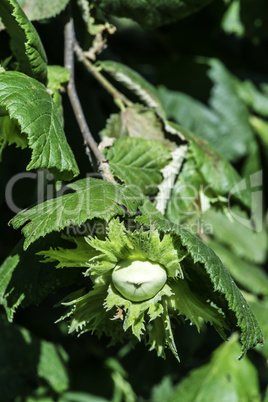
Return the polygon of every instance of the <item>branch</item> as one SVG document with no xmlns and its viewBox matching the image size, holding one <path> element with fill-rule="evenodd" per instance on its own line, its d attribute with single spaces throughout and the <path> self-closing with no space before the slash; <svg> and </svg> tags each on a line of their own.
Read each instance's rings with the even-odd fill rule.
<svg viewBox="0 0 268 402">
<path fill-rule="evenodd" d="M 111 84 L 98 70 L 88 59 L 82 49 L 76 41 L 75 40 L 74 46 L 74 50 L 77 56 L 78 60 L 82 62 L 87 69 L 102 86 L 113 96 L 115 102 L 119 107 L 121 110 L 124 109 L 124 105 L 128 106 L 132 106 L 134 104 L 128 99 Z"/>
<path fill-rule="evenodd" d="M 84 139 L 84 142 L 89 149 L 93 152 L 97 161 L 99 170 L 102 175 L 103 179 L 113 183 L 116 183 L 111 173 L 110 168 L 108 162 L 105 158 L 102 153 L 99 149 L 96 142 L 93 137 L 87 124 L 85 117 L 76 89 L 74 79 L 74 52 L 73 54 L 75 39 L 75 35 L 74 30 L 73 19 L 69 16 L 64 29 L 65 46 L 64 53 L 64 62 L 65 66 L 70 72 L 70 78 L 67 87 L 67 91 L 70 101 L 72 107 L 77 121 Z"/>
</svg>

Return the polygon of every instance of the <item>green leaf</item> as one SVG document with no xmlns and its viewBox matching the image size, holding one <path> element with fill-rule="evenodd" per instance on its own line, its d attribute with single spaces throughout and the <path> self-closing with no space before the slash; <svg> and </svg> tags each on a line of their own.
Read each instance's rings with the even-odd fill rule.
<svg viewBox="0 0 268 402">
<path fill-rule="evenodd" d="M 33 242 L 40 237 L 45 235 L 53 231 L 58 231 L 70 225 L 80 225 L 89 220 L 96 218 L 108 220 L 112 217 L 117 215 L 126 216 L 132 216 L 136 214 L 138 206 L 142 204 L 142 199 L 138 199 L 139 194 L 125 187 L 100 180 L 91 178 L 85 178 L 77 181 L 67 186 L 67 189 L 75 190 L 74 192 L 49 200 L 30 209 L 21 212 L 13 218 L 10 222 L 15 229 L 23 226 L 22 231 L 26 238 L 24 245 L 25 249 Z"/>
<path fill-rule="evenodd" d="M 234 1 L 230 3 L 223 17 L 222 22 L 222 27 L 226 34 L 234 34 L 239 38 L 244 36 L 245 31 L 242 22 L 241 24 L 240 13 L 240 1 L 238 0 L 234 0 Z"/>
<path fill-rule="evenodd" d="M 61 92 L 64 88 L 64 84 L 66 84 L 69 80 L 70 75 L 70 71 L 67 69 L 61 66 L 56 65 L 54 66 L 48 66 L 48 79 L 47 88 L 52 92 L 53 98 L 54 101 L 58 109 L 58 113 L 61 118 L 62 126 L 63 124 L 63 112 Z"/>
<path fill-rule="evenodd" d="M 138 73 L 134 70 L 123 64 L 117 62 L 104 60 L 97 63 L 97 66 L 102 70 L 109 73 L 113 78 L 128 89 L 133 93 L 138 96 L 139 99 L 144 102 L 145 105 L 152 108 L 155 108 L 160 115 L 164 114 L 163 108 L 156 89 Z"/>
<path fill-rule="evenodd" d="M 19 306 L 26 307 L 32 305 L 38 305 L 49 295 L 57 289 L 61 287 L 68 286 L 76 282 L 81 282 L 83 278 L 81 269 L 72 267 L 65 271 L 55 268 L 54 264 L 46 264 L 40 263 L 40 257 L 35 253 L 40 250 L 48 248 L 49 244 L 57 242 L 59 245 L 63 244 L 58 234 L 53 234 L 43 239 L 41 239 L 34 244 L 30 250 L 24 251 L 22 241 L 16 246 L 12 253 L 12 257 L 8 257 L 0 267 L 0 304 L 4 306 L 9 321 L 12 322 L 15 311 Z"/>
<path fill-rule="evenodd" d="M 268 322 L 267 318 L 268 314 L 268 300 L 267 296 L 263 301 L 258 298 L 251 295 L 246 294 L 247 299 L 249 304 L 257 318 L 257 319 L 261 326 L 264 334 L 264 339 L 267 340 L 268 338 Z M 262 345 L 258 345 L 256 346 L 256 350 L 260 353 L 267 359 L 268 359 L 268 343 L 267 341 Z"/>
<path fill-rule="evenodd" d="M 0 16 L 11 38 L 11 49 L 19 63 L 21 71 L 45 84 L 47 79 L 47 58 L 41 41 L 34 27 L 28 19 L 16 0 L 2 0 L 0 3 Z"/>
<path fill-rule="evenodd" d="M 137 398 L 135 394 L 129 381 L 127 380 L 128 374 L 121 365 L 117 359 L 110 357 L 105 362 L 106 367 L 111 371 L 111 377 L 114 383 L 114 395 L 113 399 L 115 400 L 115 396 L 116 394 L 118 398 L 118 402 L 120 400 L 127 402 L 134 402 L 138 399 Z"/>
<path fill-rule="evenodd" d="M 140 138 L 122 138 L 115 141 L 109 149 L 105 151 L 105 156 L 108 160 L 113 174 L 128 185 L 132 185 L 140 189 L 145 195 L 154 195 L 157 191 L 157 186 L 161 183 L 162 179 L 161 169 L 165 166 L 170 158 L 170 154 L 161 143 Z"/>
<path fill-rule="evenodd" d="M 267 94 L 266 94 L 261 91 L 257 89 L 253 82 L 248 80 L 241 82 L 238 79 L 236 82 L 236 90 L 239 96 L 243 101 L 246 104 L 254 111 L 259 114 L 265 117 L 268 117 L 268 103 Z"/>
<path fill-rule="evenodd" d="M 173 385 L 170 375 L 165 375 L 162 379 L 160 383 L 154 386 L 153 387 L 151 391 L 151 400 L 154 402 L 167 402 L 170 397 L 173 393 L 174 388 Z"/>
<path fill-rule="evenodd" d="M 268 246 L 268 236 L 264 229 L 262 232 L 255 232 L 244 225 L 236 221 L 229 220 L 222 212 L 210 210 L 205 213 L 204 218 L 205 222 L 211 224 L 213 228 L 213 235 L 216 240 L 228 247 L 239 257 L 254 263 L 265 263 Z M 233 210 L 240 216 L 246 218 L 239 210 Z"/>
<path fill-rule="evenodd" d="M 77 246 L 74 248 L 68 249 L 61 247 L 53 248 L 55 247 L 50 247 L 49 250 L 43 251 L 38 252 L 37 255 L 43 255 L 46 260 L 41 262 L 53 262 L 58 261 L 57 268 L 70 267 L 89 267 L 89 260 L 99 254 L 97 250 L 91 249 L 87 241 L 83 238 L 77 237 L 70 238 L 72 237 L 64 237 L 64 239 L 70 241 Z M 94 229 L 96 222 L 92 222 L 89 229 Z M 105 228 L 103 222 L 98 222 L 102 225 L 103 230 L 104 232 Z"/>
<path fill-rule="evenodd" d="M 193 324 L 197 327 L 198 332 L 200 332 L 203 322 L 209 323 L 214 326 L 224 340 L 226 338 L 223 330 L 228 328 L 224 321 L 224 317 L 220 315 L 217 309 L 213 306 L 204 301 L 191 290 L 187 281 L 178 279 L 169 283 L 173 294 L 169 300 L 169 304 L 182 315 Z"/>
<path fill-rule="evenodd" d="M 226 267 L 229 271 L 236 282 L 245 289 L 250 292 L 257 295 L 268 296 L 268 277 L 264 270 L 259 266 L 248 262 L 238 257 L 235 253 L 231 251 L 226 247 L 216 241 L 208 240 L 207 243 L 215 252 L 220 258 Z"/>
<path fill-rule="evenodd" d="M 212 198 L 216 199 L 216 194 L 208 188 L 207 184 L 203 177 L 198 170 L 193 156 L 190 155 L 191 149 L 190 149 L 177 180 L 172 189 L 171 197 L 168 201 L 166 213 L 166 217 L 174 223 L 181 223 L 188 220 L 193 217 L 199 216 L 203 211 L 202 193 L 206 196 L 206 200 Z"/>
<path fill-rule="evenodd" d="M 48 88 L 58 90 L 63 89 L 63 84 L 68 82 L 70 77 L 70 72 L 67 68 L 57 65 L 51 65 L 49 66 L 48 67 Z"/>
<path fill-rule="evenodd" d="M 166 358 L 165 352 L 165 348 L 167 344 L 178 362 L 180 361 L 176 346 L 174 340 L 169 313 L 167 306 L 167 300 L 162 302 L 164 306 L 163 310 L 163 314 L 159 317 L 150 322 L 147 329 L 148 333 L 148 339 L 147 344 L 150 345 L 149 351 L 156 350 L 158 357 Z"/>
<path fill-rule="evenodd" d="M 110 400 L 100 397 L 96 395 L 86 393 L 82 392 L 78 392 L 72 391 L 74 392 L 68 392 L 63 394 L 59 397 L 58 402 L 74 402 L 72 401 L 79 402 L 110 402 Z"/>
<path fill-rule="evenodd" d="M 255 116 L 251 116 L 250 121 L 250 122 L 255 130 L 260 139 L 266 153 L 267 156 L 268 154 L 268 123 L 264 120 Z"/>
<path fill-rule="evenodd" d="M 229 340 L 216 349 L 211 358 L 210 362 L 198 368 L 191 370 L 187 377 L 182 380 L 173 394 L 168 400 L 168 402 L 175 402 L 182 400 L 185 402 L 190 402 L 194 401 L 205 402 L 209 401 L 213 402 L 222 401 L 234 402 L 245 401 L 254 401 L 259 402 L 261 401 L 258 382 L 258 377 L 257 370 L 246 356 L 241 362 L 237 361 L 236 356 L 239 351 L 239 345 L 237 341 L 237 336 L 233 335 Z"/>
<path fill-rule="evenodd" d="M 0 162 L 1 160 L 3 149 L 8 145 L 16 144 L 16 147 L 19 147 L 23 149 L 27 147 L 28 146 L 28 142 L 26 136 L 20 133 L 20 131 L 18 125 L 15 121 L 10 119 L 9 116 L 2 116 L 4 117 L 0 117 Z"/>
<path fill-rule="evenodd" d="M 220 295 L 222 306 L 224 309 L 224 299 L 227 301 L 229 309 L 225 312 L 232 322 L 230 310 L 235 314 L 237 325 L 241 330 L 241 337 L 242 349 L 239 357 L 242 358 L 248 349 L 258 344 L 263 342 L 263 335 L 256 319 L 252 311 L 231 277 L 229 273 L 215 253 L 204 243 L 200 239 L 189 232 L 182 227 L 174 224 L 168 220 L 160 219 L 154 216 L 153 221 L 156 228 L 164 232 L 170 232 L 178 235 L 183 245 L 189 252 L 194 262 L 194 267 L 190 268 L 190 264 L 186 258 L 183 262 L 184 267 L 189 273 L 194 268 L 198 271 L 201 270 L 200 275 L 207 274 L 210 280 L 213 285 L 214 291 Z M 135 219 L 142 224 L 149 226 L 152 219 L 150 216 L 142 215 Z M 142 207 L 139 209 L 144 213 Z M 189 265 L 187 270 L 187 264 Z"/>
<path fill-rule="evenodd" d="M 202 176 L 208 187 L 206 188 L 213 190 L 216 195 L 224 196 L 231 195 L 234 199 L 239 201 L 247 207 L 251 206 L 250 194 L 249 194 L 248 190 L 235 191 L 237 185 L 241 182 L 241 178 L 237 172 L 228 161 L 215 150 L 208 142 L 197 137 L 189 131 L 176 124 L 170 122 L 166 122 L 166 129 L 170 134 L 179 136 L 183 135 L 190 143 L 189 151 L 191 154 L 196 164 L 196 169 Z"/>
<path fill-rule="evenodd" d="M 37 81 L 21 73 L 12 71 L 7 71 L 0 74 L 0 105 L 6 109 L 11 119 L 17 121 L 23 133 L 27 134 L 29 147 L 32 149 L 32 157 L 30 162 L 27 167 L 27 170 L 41 168 L 45 168 L 49 169 L 59 177 L 68 180 L 79 174 L 79 171 L 72 152 L 66 140 L 59 116 L 57 112 L 55 104 L 43 85 Z"/>
<path fill-rule="evenodd" d="M 167 337 L 169 337 L 168 329 L 166 329 L 166 325 L 165 321 L 166 317 L 168 320 L 167 314 L 165 314 L 155 319 L 154 319 L 150 326 L 148 326 L 148 339 L 147 343 L 150 347 L 149 351 L 155 350 L 157 354 L 158 357 L 162 357 L 164 358 L 166 357 L 165 350 L 167 343 Z M 167 324 L 170 324 L 169 320 Z"/>
<path fill-rule="evenodd" d="M 10 325 L 2 315 L 0 315 L 0 328 L 1 332 L 0 347 L 0 357 L 2 364 L 0 380 L 1 394 L 1 398 L 6 401 L 11 401 L 16 399 L 20 395 L 25 395 L 29 390 L 29 386 L 37 388 L 38 382 L 42 379 L 48 384 L 50 389 L 56 392 L 61 392 L 67 390 L 69 383 L 68 375 L 66 367 L 66 357 L 62 348 L 44 340 L 41 340 L 34 336 L 27 330 L 14 324 Z"/>
<path fill-rule="evenodd" d="M 17 303 L 10 308 L 8 305 L 7 297 L 8 295 L 8 291 L 6 296 L 6 292 L 9 284 L 12 278 L 13 272 L 19 263 L 20 258 L 18 254 L 13 255 L 15 256 L 9 256 L 3 263 L 0 268 L 0 304 L 4 306 L 7 316 L 9 321 L 12 321 L 15 310 L 16 305 Z M 20 302 L 20 297 L 18 300 L 18 305 Z"/>
<path fill-rule="evenodd" d="M 101 10 L 109 15 L 114 15 L 114 16 L 131 18 L 137 22 L 143 27 L 147 29 L 153 29 L 163 25 L 169 24 L 178 20 L 186 17 L 197 11 L 211 2 L 211 0 L 197 0 L 193 1 L 179 0 L 169 0 L 168 2 L 164 0 L 131 0 L 133 1 L 125 0 L 95 0 L 94 2 Z"/>
<path fill-rule="evenodd" d="M 107 137 L 119 138 L 126 137 L 135 137 L 147 139 L 149 140 L 162 142 L 166 144 L 168 141 L 164 139 L 163 125 L 162 121 L 155 111 L 153 109 L 145 107 L 139 104 L 135 104 L 134 106 L 128 107 L 123 111 L 119 114 L 112 114 L 107 122 L 106 128 L 100 132 L 100 136 L 104 139 Z"/>
<path fill-rule="evenodd" d="M 262 169 L 262 149 L 259 145 L 258 141 L 254 139 L 249 146 L 247 155 L 244 160 L 243 166 L 241 170 L 241 176 L 245 178 L 248 177 L 252 177 L 256 172 L 260 172 Z M 266 150 L 268 156 L 268 146 Z M 252 127 L 253 125 L 251 119 L 250 120 Z"/>
<path fill-rule="evenodd" d="M 226 145 L 225 149 L 223 149 L 223 155 L 235 149 L 236 158 L 240 157 L 246 154 L 250 142 L 254 140 L 253 132 L 249 124 L 249 112 L 245 104 L 241 100 L 237 88 L 239 80 L 226 69 L 223 63 L 216 59 L 213 59 L 209 61 L 210 68 L 208 74 L 214 85 L 211 92 L 211 97 L 209 101 L 211 107 L 219 117 L 219 123 L 221 123 L 223 136 L 228 136 L 232 141 L 232 147 Z M 227 158 L 233 161 L 234 158 Z"/>
<path fill-rule="evenodd" d="M 117 324 L 119 324 L 112 321 L 113 314 L 110 310 L 107 314 L 104 304 L 107 293 L 107 286 L 99 285 L 84 295 L 81 291 L 78 295 L 69 295 L 70 302 L 67 301 L 63 303 L 65 306 L 69 306 L 73 309 L 59 319 L 62 320 L 68 317 L 72 314 L 72 318 L 69 327 L 69 333 L 76 331 L 83 333 L 89 331 L 94 332 L 99 336 L 103 333 L 111 337 L 113 344 L 121 340 L 123 334 Z"/>
<path fill-rule="evenodd" d="M 90 250 L 95 250 L 95 252 L 98 256 L 90 261 L 88 265 L 91 268 L 87 270 L 87 274 L 92 275 L 101 275 L 105 273 L 110 271 L 115 265 L 118 260 L 121 260 L 126 258 L 130 252 L 130 251 L 134 249 L 134 245 L 130 241 L 126 235 L 124 225 L 120 223 L 119 219 L 109 221 L 108 234 L 108 238 L 106 242 L 102 236 L 89 237 L 86 240 L 90 247 Z"/>
<path fill-rule="evenodd" d="M 208 141 L 220 154 L 230 161 L 234 161 L 246 155 L 250 144 L 253 139 L 253 132 L 249 123 L 249 113 L 247 107 L 241 99 L 237 90 L 237 86 L 239 82 L 224 66 L 219 60 L 212 60 L 208 63 L 211 67 L 208 74 L 213 83 L 208 107 L 191 97 L 180 92 L 169 90 L 163 87 L 159 87 L 159 96 L 163 103 L 167 116 L 195 134 L 197 136 Z M 230 148 L 230 141 L 233 143 Z"/>
<path fill-rule="evenodd" d="M 52 389 L 57 393 L 61 393 L 69 388 L 69 380 L 67 371 L 65 365 L 67 362 L 68 357 L 64 349 L 51 343 L 46 341 L 42 341 L 40 346 L 40 353 L 38 367 L 38 374 L 41 378 L 45 379 Z"/>
<path fill-rule="evenodd" d="M 30 20 L 37 20 L 50 18 L 55 16 L 64 10 L 69 1 L 70 0 L 45 0 L 47 1 L 39 0 L 24 0 L 20 1 L 21 5 L 22 8 Z"/>
</svg>

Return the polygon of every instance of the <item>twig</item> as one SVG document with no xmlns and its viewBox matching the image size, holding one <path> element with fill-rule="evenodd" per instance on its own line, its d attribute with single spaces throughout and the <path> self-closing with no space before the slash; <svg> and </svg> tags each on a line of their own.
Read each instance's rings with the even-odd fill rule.
<svg viewBox="0 0 268 402">
<path fill-rule="evenodd" d="M 86 145 L 94 154 L 96 159 L 99 166 L 99 170 L 103 178 L 109 182 L 116 183 L 111 173 L 110 168 L 108 162 L 105 158 L 102 153 L 99 149 L 96 142 L 93 137 L 91 133 L 87 123 L 85 117 L 76 89 L 74 79 L 74 50 L 75 36 L 74 29 L 73 20 L 70 15 L 65 25 L 64 32 L 65 41 L 64 58 L 64 62 L 65 66 L 70 72 L 70 78 L 67 87 L 67 91 L 70 101 L 72 107 L 77 121 L 84 139 Z"/>
<path fill-rule="evenodd" d="M 124 109 L 124 105 L 128 106 L 132 106 L 134 104 L 128 99 L 113 86 L 98 70 L 88 59 L 82 49 L 76 41 L 75 40 L 74 46 L 74 50 L 77 56 L 78 60 L 82 62 L 87 69 L 95 78 L 113 97 L 116 103 L 119 107 L 120 109 Z"/>
</svg>

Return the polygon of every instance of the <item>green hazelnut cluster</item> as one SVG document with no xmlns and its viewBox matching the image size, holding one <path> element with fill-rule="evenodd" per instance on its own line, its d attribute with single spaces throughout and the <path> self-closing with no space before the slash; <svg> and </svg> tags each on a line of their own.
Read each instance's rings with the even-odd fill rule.
<svg viewBox="0 0 268 402">
<path fill-rule="evenodd" d="M 127 230 L 124 223 L 117 218 L 109 222 L 107 236 L 91 236 L 75 239 L 76 249 L 52 249 L 43 253 L 47 259 L 59 261 L 58 266 L 82 266 L 86 268 L 84 272 L 85 277 L 89 277 L 93 285 L 90 290 L 82 289 L 69 297 L 70 301 L 64 303 L 68 309 L 67 314 L 61 318 L 66 318 L 70 321 L 69 331 L 83 333 L 88 331 L 95 332 L 99 335 L 105 334 L 111 338 L 111 342 L 115 343 L 127 337 L 134 339 L 143 340 L 150 346 L 150 350 L 155 349 L 159 356 L 165 357 L 165 348 L 169 347 L 177 359 L 178 355 L 172 331 L 171 320 L 174 316 L 189 319 L 199 331 L 204 322 L 208 322 L 215 326 L 219 333 L 224 337 L 223 329 L 226 328 L 223 316 L 220 311 L 214 304 L 197 294 L 191 287 L 191 281 L 184 271 L 184 263 L 188 257 L 188 253 L 176 235 L 162 233 L 153 227 L 147 228 L 140 226 L 132 230 Z"/>
</svg>

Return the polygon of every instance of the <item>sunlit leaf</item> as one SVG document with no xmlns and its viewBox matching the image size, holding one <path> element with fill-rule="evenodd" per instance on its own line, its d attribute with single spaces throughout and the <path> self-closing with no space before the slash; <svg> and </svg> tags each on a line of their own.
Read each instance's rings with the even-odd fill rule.
<svg viewBox="0 0 268 402">
<path fill-rule="evenodd" d="M 55 65 L 53 66 L 48 66 L 48 79 L 47 88 L 52 92 L 53 98 L 54 101 L 58 109 L 58 112 L 61 118 L 62 124 L 63 126 L 63 116 L 62 97 L 60 92 L 64 90 L 64 84 L 67 84 L 68 81 L 70 76 L 70 71 L 62 66 Z"/>
<path fill-rule="evenodd" d="M 156 113 L 154 109 L 148 108 L 143 106 L 139 104 L 135 104 L 134 106 L 128 107 L 123 111 L 119 114 L 112 114 L 108 120 L 106 126 L 106 128 L 101 131 L 100 134 L 102 138 L 109 137 L 119 138 L 126 137 L 133 137 L 144 138 L 150 140 L 156 140 L 161 142 L 165 142 L 162 121 Z"/>
<path fill-rule="evenodd" d="M 268 322 L 267 318 L 268 312 L 268 301 L 267 297 L 263 300 L 259 300 L 258 298 L 253 296 L 249 294 L 246 294 L 247 299 L 249 304 L 257 318 L 262 328 L 264 335 L 264 339 L 267 340 L 268 338 Z M 256 346 L 256 350 L 260 353 L 267 359 L 268 359 L 268 343 L 266 342 L 265 341 L 263 345 L 258 345 Z"/>
<path fill-rule="evenodd" d="M 157 192 L 157 186 L 161 183 L 162 177 L 161 170 L 167 163 L 170 158 L 170 154 L 161 143 L 140 138 L 121 138 L 114 142 L 112 146 L 105 153 L 113 173 L 121 180 L 128 185 L 132 185 L 140 189 L 145 195 L 154 194 Z"/>
<path fill-rule="evenodd" d="M 10 118 L 18 122 L 22 132 L 27 135 L 29 147 L 32 149 L 32 155 L 31 160 L 27 167 L 27 170 L 41 168 L 45 168 L 49 169 L 59 178 L 70 179 L 79 174 L 79 171 L 72 152 L 66 140 L 62 125 L 54 102 L 44 86 L 36 80 L 18 72 L 12 71 L 7 71 L 0 74 L 0 105 L 5 108 L 8 113 Z"/>
<path fill-rule="evenodd" d="M 264 230 L 260 232 L 256 232 L 241 223 L 235 219 L 236 216 L 245 219 L 245 222 L 248 222 L 248 217 L 240 211 L 234 208 L 233 212 L 237 213 L 232 220 L 222 213 L 218 211 L 208 210 L 204 216 L 205 222 L 210 223 L 213 228 L 213 235 L 220 243 L 225 245 L 233 251 L 240 258 L 256 263 L 264 263 L 265 261 L 268 247 L 267 234 Z"/>
<path fill-rule="evenodd" d="M 0 3 L 0 16 L 11 38 L 11 48 L 20 65 L 20 69 L 26 74 L 46 84 L 47 74 L 47 60 L 44 48 L 38 35 L 34 27 L 25 14 L 16 0 L 2 0 Z"/>
<path fill-rule="evenodd" d="M 23 226 L 22 231 L 26 239 L 24 246 L 26 248 L 38 238 L 54 231 L 59 231 L 70 225 L 80 225 L 89 220 L 96 218 L 105 219 L 107 220 L 116 215 L 126 216 L 132 216 L 136 214 L 138 206 L 142 203 L 142 198 L 136 198 L 140 195 L 125 187 L 100 180 L 91 178 L 79 180 L 67 186 L 68 189 L 74 190 L 74 192 L 49 200 L 30 209 L 22 211 L 11 220 L 12 227 L 17 228 Z"/>
<path fill-rule="evenodd" d="M 229 249 L 218 242 L 212 240 L 208 240 L 208 244 L 215 252 L 219 256 L 226 267 L 227 268 L 238 285 L 250 292 L 257 295 L 268 296 L 268 277 L 266 273 L 261 266 L 255 265 L 251 262 L 245 261 L 241 256 L 240 258 L 233 252 Z"/>
<path fill-rule="evenodd" d="M 11 145 L 15 143 L 16 147 L 19 147 L 23 149 L 27 147 L 28 143 L 26 136 L 20 132 L 18 125 L 15 120 L 11 120 L 8 115 L 6 116 L 0 117 L 0 160 L 1 162 L 2 153 L 4 149 L 7 145 Z"/>
<path fill-rule="evenodd" d="M 236 1 L 231 2 L 228 7 L 223 17 L 222 22 L 222 27 L 224 31 L 228 34 L 234 34 L 238 37 L 240 37 L 244 36 L 245 31 L 242 23 L 240 17 L 240 4 L 239 0 L 234 0 Z"/>
<path fill-rule="evenodd" d="M 236 356 L 239 351 L 239 347 L 236 334 L 225 343 L 215 350 L 209 363 L 207 363 L 198 368 L 194 369 L 182 380 L 173 394 L 168 400 L 168 402 L 176 402 L 179 400 L 186 402 L 190 402 L 197 400 L 201 402 L 206 402 L 208 401 L 215 402 L 222 400 L 223 395 L 226 401 L 238 402 L 243 400 L 260 402 L 260 397 L 258 381 L 257 370 L 246 356 L 241 362 L 237 361 Z"/>
<path fill-rule="evenodd" d="M 69 0 L 45 0 L 47 1 L 39 0 L 21 0 L 20 2 L 22 8 L 30 20 L 35 20 L 46 19 L 52 17 L 54 17 L 62 11 L 66 6 L 68 4 Z"/>
<path fill-rule="evenodd" d="M 224 156 L 221 155 L 206 141 L 196 136 L 191 132 L 176 124 L 167 121 L 166 126 L 166 130 L 173 135 L 183 136 L 190 142 L 189 153 L 191 155 L 196 167 L 196 174 L 202 176 L 208 190 L 212 190 L 215 194 L 226 197 L 231 196 L 236 200 L 238 200 L 247 207 L 251 206 L 250 194 L 247 189 L 243 190 L 236 189 L 236 186 L 241 182 L 241 178 L 237 172 Z M 191 180 L 189 178 L 189 185 L 191 184 Z"/>
</svg>

